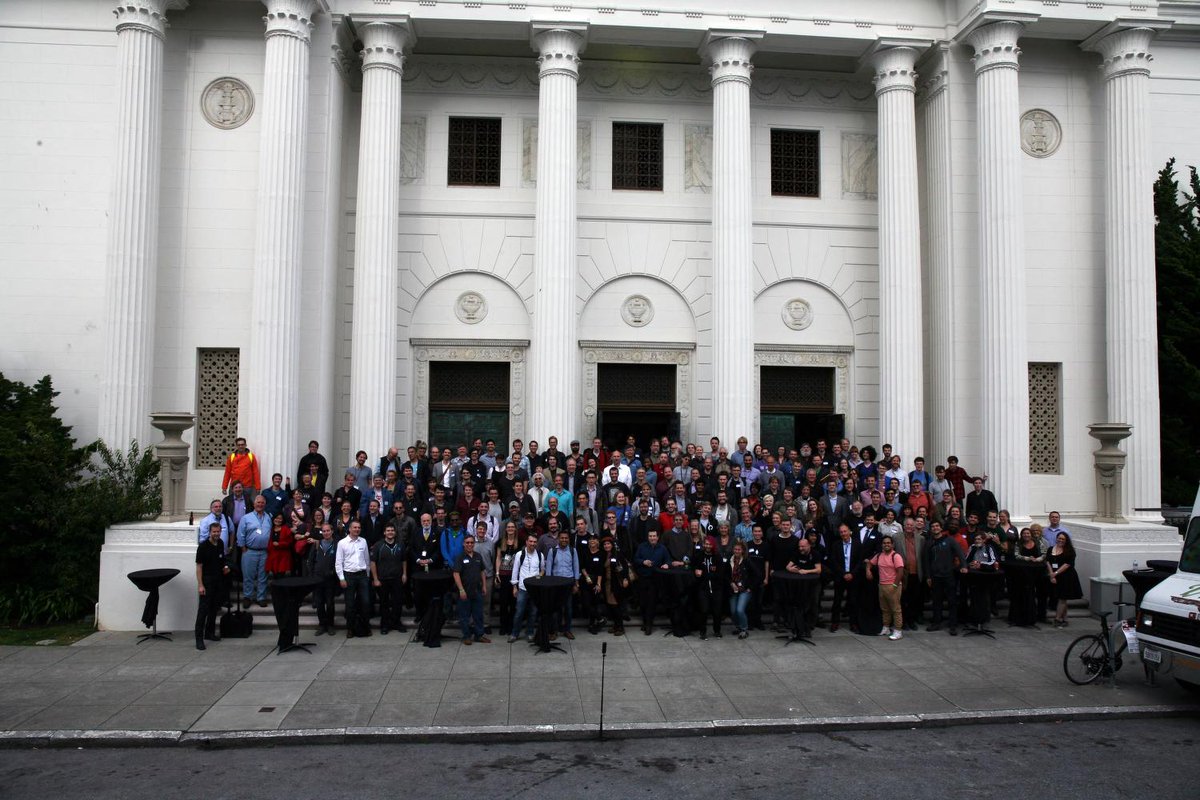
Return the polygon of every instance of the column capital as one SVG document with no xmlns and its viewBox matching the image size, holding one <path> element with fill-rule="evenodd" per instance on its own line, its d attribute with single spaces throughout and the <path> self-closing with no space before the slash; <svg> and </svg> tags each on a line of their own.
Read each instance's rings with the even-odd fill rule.
<svg viewBox="0 0 1200 800">
<path fill-rule="evenodd" d="M 289 36 L 308 43 L 313 25 L 311 18 L 319 8 L 316 0 L 262 0 L 267 10 L 263 18 L 266 28 L 265 35 L 268 39 L 273 36 Z"/>
<path fill-rule="evenodd" d="M 876 96 L 895 90 L 907 91 L 915 93 L 915 83 L 917 76 L 915 64 L 920 52 L 929 42 L 890 41 L 880 38 L 866 57 L 872 71 L 872 79 L 875 85 Z"/>
<path fill-rule="evenodd" d="M 367 22 L 358 29 L 363 46 L 361 54 L 363 72 L 376 68 L 387 69 L 402 73 L 406 51 L 416 41 L 406 17 L 401 20 L 380 21 L 374 20 Z"/>
<path fill-rule="evenodd" d="M 1159 31 L 1169 28 L 1172 23 L 1165 20 L 1120 19 L 1110 24 L 1080 44 L 1082 49 L 1100 54 L 1102 71 L 1105 81 L 1128 74 L 1149 75 L 1153 56 L 1150 52 L 1150 44 Z"/>
<path fill-rule="evenodd" d="M 117 32 L 134 29 L 143 31 L 162 38 L 168 25 L 166 17 L 169 10 L 180 10 L 186 7 L 186 2 L 181 3 L 170 0 L 121 0 L 113 10 L 116 21 L 115 28 Z"/>
<path fill-rule="evenodd" d="M 703 60 L 708 62 L 712 85 L 715 86 L 726 81 L 736 81 L 749 85 L 753 68 L 751 61 L 757 47 L 756 42 L 764 37 L 765 33 L 761 31 L 717 30 L 709 30 L 699 51 Z"/>
<path fill-rule="evenodd" d="M 973 59 L 976 75 L 995 68 L 1019 69 L 1020 50 L 1018 41 L 1025 28 L 1025 20 L 1003 18 L 976 27 L 965 37 L 965 41 L 973 47 L 976 53 Z"/>
<path fill-rule="evenodd" d="M 588 25 L 579 23 L 533 22 L 531 26 L 530 46 L 538 53 L 539 78 L 551 75 L 565 75 L 577 81 L 580 56 L 587 45 Z"/>
</svg>

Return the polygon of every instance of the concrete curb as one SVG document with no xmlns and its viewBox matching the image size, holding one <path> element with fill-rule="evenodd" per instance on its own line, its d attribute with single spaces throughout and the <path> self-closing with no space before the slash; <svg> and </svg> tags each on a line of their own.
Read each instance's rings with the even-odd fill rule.
<svg viewBox="0 0 1200 800">
<path fill-rule="evenodd" d="M 599 725 L 593 724 L 442 727 L 354 727 L 296 730 L 188 732 L 183 731 L 73 730 L 0 732 L 0 749 L 35 748 L 175 747 L 179 746 L 209 748 L 257 746 L 286 746 L 362 743 L 452 743 L 465 740 L 477 744 L 482 739 L 505 743 L 559 740 L 591 740 L 599 737 Z M 863 716 L 838 716 L 785 719 L 754 719 L 661 723 L 615 723 L 604 727 L 604 739 L 634 739 L 691 736 L 704 736 L 933 728 L 967 725 L 1106 720 L 1200 716 L 1200 704 L 1176 705 L 1074 707 Z"/>
</svg>

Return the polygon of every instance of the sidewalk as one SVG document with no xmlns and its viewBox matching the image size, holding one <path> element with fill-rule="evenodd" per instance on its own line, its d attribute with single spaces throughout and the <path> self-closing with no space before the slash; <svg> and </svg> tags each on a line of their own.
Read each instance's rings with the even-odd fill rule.
<svg viewBox="0 0 1200 800">
<path fill-rule="evenodd" d="M 196 651 L 190 633 L 177 634 L 174 642 L 153 641 L 136 646 L 134 633 L 98 633 L 70 647 L 0 647 L 0 729 L 7 731 L 155 731 L 200 741 L 212 732 L 281 731 L 547 725 L 542 737 L 593 730 L 599 718 L 601 642 L 607 642 L 605 727 L 684 730 L 694 723 L 711 727 L 714 721 L 769 720 L 798 724 L 835 717 L 853 722 L 903 715 L 906 720 L 968 721 L 989 711 L 1012 711 L 1038 719 L 1043 710 L 1124 708 L 1133 713 L 1195 710 L 1194 699 L 1168 677 L 1156 689 L 1144 686 L 1139 661 L 1127 662 L 1116 685 L 1073 686 L 1062 675 L 1061 658 L 1070 640 L 1094 629 L 1094 620 L 1076 617 L 1068 629 L 1022 630 L 997 623 L 997 640 L 916 631 L 900 641 L 817 630 L 815 647 L 784 643 L 761 631 L 745 641 L 645 636 L 635 627 L 627 637 L 581 633 L 574 642 L 559 640 L 567 652 L 539 655 L 523 641 L 510 645 L 497 635 L 493 644 L 465 647 L 448 638 L 439 650 L 408 643 L 410 634 L 375 635 L 368 639 L 302 636 L 317 643 L 312 653 L 273 654 L 274 630 L 258 630 L 250 639 L 211 643 L 205 652 Z M 30 738 L 7 732 L 0 742 L 27 743 Z"/>
</svg>

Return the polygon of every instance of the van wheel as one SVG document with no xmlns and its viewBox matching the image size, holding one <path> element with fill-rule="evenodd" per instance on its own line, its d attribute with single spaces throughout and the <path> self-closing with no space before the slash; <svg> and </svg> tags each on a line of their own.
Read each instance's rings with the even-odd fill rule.
<svg viewBox="0 0 1200 800">
<path fill-rule="evenodd" d="M 1179 678 L 1175 678 L 1180 686 L 1190 693 L 1194 695 L 1200 696 L 1200 684 L 1195 683 Z"/>
</svg>

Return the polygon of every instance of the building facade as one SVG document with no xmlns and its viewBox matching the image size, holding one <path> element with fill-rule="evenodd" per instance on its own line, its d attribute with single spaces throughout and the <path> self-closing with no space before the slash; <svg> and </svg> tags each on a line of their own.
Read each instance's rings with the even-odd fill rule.
<svg viewBox="0 0 1200 800">
<path fill-rule="evenodd" d="M 201 508 L 216 489 L 233 435 L 246 435 L 265 472 L 291 473 L 309 438 L 319 440 L 337 472 L 355 451 L 489 434 L 499 441 L 670 433 L 692 442 L 743 435 L 771 446 L 840 435 L 939 463 L 953 451 L 1020 518 L 1095 510 L 1089 422 L 1128 422 L 1125 510 L 1158 507 L 1158 417 L 1151 182 L 1166 159 L 1200 163 L 1200 7 L 1191 2 L 1035 0 L 859 0 L 807 5 L 748 0 L 733 14 L 682 0 L 596 6 L 415 0 L 15 0 L 0 5 L 0 122 L 4 253 L 0 260 L 10 297 L 0 369 L 15 379 L 53 375 L 65 416 L 80 438 L 151 442 L 150 411 L 196 411 L 188 503 Z"/>
</svg>

